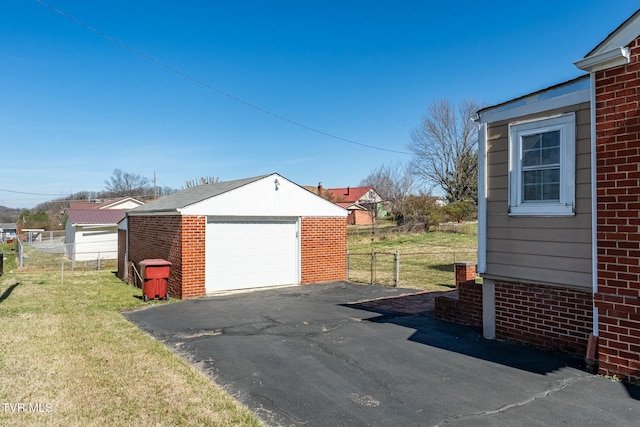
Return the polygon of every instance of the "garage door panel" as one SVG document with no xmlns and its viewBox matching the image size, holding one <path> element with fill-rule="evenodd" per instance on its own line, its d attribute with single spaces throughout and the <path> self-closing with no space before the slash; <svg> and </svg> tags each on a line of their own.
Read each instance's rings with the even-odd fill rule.
<svg viewBox="0 0 640 427">
<path fill-rule="evenodd" d="M 217 222 L 213 221 L 207 224 L 206 265 L 206 290 L 210 291 L 290 284 L 298 283 L 299 253 L 297 234 L 298 227 L 296 221 L 245 221 Z"/>
</svg>

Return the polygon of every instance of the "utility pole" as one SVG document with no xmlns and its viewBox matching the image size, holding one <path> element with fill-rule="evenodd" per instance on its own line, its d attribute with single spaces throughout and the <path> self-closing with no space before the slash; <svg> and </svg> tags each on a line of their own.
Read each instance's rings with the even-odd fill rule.
<svg viewBox="0 0 640 427">
<path fill-rule="evenodd" d="M 156 171 L 154 171 L 154 199 L 157 199 L 157 182 Z"/>
</svg>

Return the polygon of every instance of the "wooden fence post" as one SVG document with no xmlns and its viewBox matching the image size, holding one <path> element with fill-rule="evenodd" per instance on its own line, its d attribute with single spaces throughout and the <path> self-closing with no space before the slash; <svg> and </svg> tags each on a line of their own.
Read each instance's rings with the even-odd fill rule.
<svg viewBox="0 0 640 427">
<path fill-rule="evenodd" d="M 394 275 L 393 286 L 397 288 L 399 281 L 400 259 L 400 251 L 396 249 L 394 256 Z"/>
<path fill-rule="evenodd" d="M 347 282 L 349 279 L 349 269 L 350 253 L 348 249 L 347 248 L 346 259 L 346 276 Z"/>
<path fill-rule="evenodd" d="M 374 250 L 372 248 L 371 253 L 371 270 L 370 283 L 371 285 L 375 284 L 376 274 L 376 254 Z"/>
</svg>

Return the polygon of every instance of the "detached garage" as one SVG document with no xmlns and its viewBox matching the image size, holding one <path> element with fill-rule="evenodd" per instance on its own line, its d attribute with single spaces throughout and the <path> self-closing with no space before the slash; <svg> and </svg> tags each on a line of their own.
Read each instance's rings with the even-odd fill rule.
<svg viewBox="0 0 640 427">
<path fill-rule="evenodd" d="M 188 298 L 201 296 L 218 291 L 293 284 L 301 284 L 346 279 L 346 210 L 320 197 L 277 174 L 271 174 L 246 179 L 196 186 L 152 202 L 129 211 L 126 218 L 119 225 L 119 277 L 133 283 L 136 279 L 131 264 L 138 266 L 143 259 L 160 258 L 172 262 L 169 290 L 172 297 Z"/>
</svg>

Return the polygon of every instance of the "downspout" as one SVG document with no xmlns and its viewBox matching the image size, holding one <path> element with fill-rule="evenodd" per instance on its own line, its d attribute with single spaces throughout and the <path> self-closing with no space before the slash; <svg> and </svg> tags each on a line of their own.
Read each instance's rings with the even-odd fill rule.
<svg viewBox="0 0 640 427">
<path fill-rule="evenodd" d="M 124 263 L 125 271 L 125 281 L 128 282 L 129 278 L 129 223 L 129 217 L 128 213 L 125 213 L 126 226 L 125 233 L 125 259 Z"/>
<path fill-rule="evenodd" d="M 598 258 L 597 231 L 597 179 L 596 138 L 596 92 L 595 71 L 590 72 L 590 122 L 591 144 L 591 211 L 592 243 L 591 247 L 592 253 L 592 283 L 593 305 L 593 336 L 597 337 L 599 325 L 598 309 L 595 303 L 595 296 L 598 290 L 598 275 L 597 262 Z"/>
<path fill-rule="evenodd" d="M 487 178 L 486 174 L 487 170 L 487 142 L 487 127 L 486 123 L 478 123 L 478 172 L 479 176 L 478 185 L 478 251 L 477 255 L 478 259 L 478 273 L 482 274 L 486 272 L 486 242 L 487 212 Z M 475 119 L 480 120 L 479 117 Z"/>
</svg>

